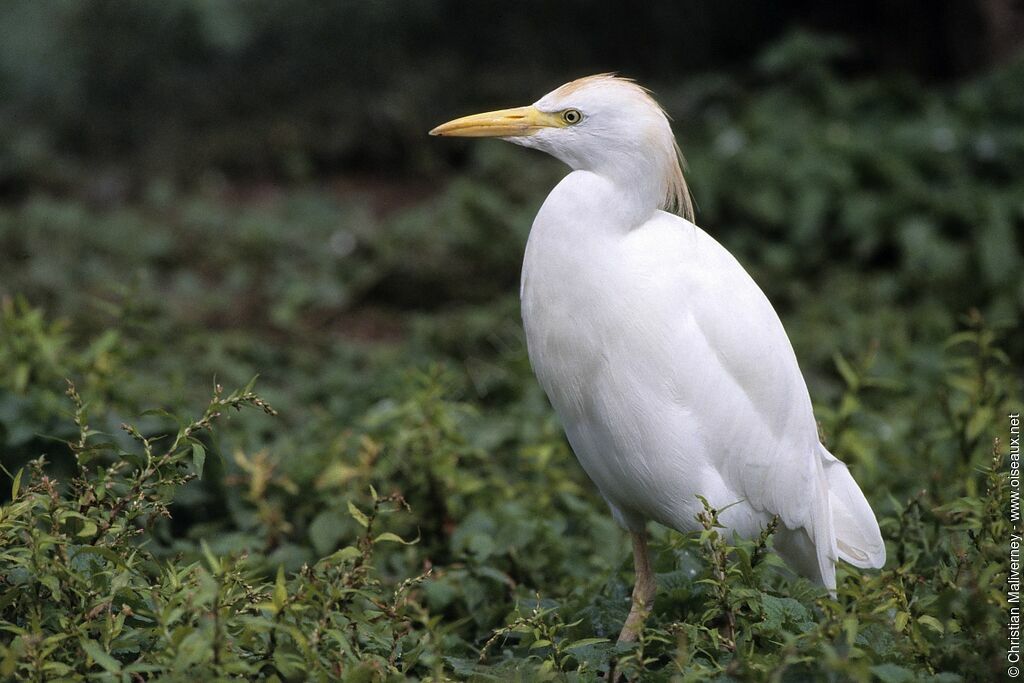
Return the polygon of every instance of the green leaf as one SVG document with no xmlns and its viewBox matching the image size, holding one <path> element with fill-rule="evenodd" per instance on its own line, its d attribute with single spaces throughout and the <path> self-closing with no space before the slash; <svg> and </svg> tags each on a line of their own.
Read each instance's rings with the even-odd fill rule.
<svg viewBox="0 0 1024 683">
<path fill-rule="evenodd" d="M 80 643 L 84 651 L 100 666 L 107 671 L 113 673 L 120 673 L 121 669 L 121 664 L 109 654 L 95 641 L 87 639 L 82 639 Z"/>
<path fill-rule="evenodd" d="M 346 546 L 319 561 L 325 563 L 340 563 L 360 557 L 362 553 L 359 549 L 353 546 Z"/>
<path fill-rule="evenodd" d="M 80 555 L 91 554 L 99 555 L 107 560 L 116 566 L 124 567 L 124 558 L 108 548 L 101 547 L 93 545 L 83 545 L 78 547 L 75 553 L 76 557 Z"/>
<path fill-rule="evenodd" d="M 894 622 L 894 627 L 897 632 L 902 632 L 905 630 L 906 626 L 909 621 L 910 617 L 909 613 L 900 611 L 896 614 Z"/>
<path fill-rule="evenodd" d="M 949 336 L 944 343 L 945 347 L 950 348 L 957 345 L 970 342 L 973 343 L 977 340 L 977 333 L 973 331 L 961 331 Z"/>
<path fill-rule="evenodd" d="M 51 574 L 42 576 L 39 580 L 42 584 L 49 589 L 54 600 L 59 600 L 61 596 L 60 586 L 57 577 Z"/>
<path fill-rule="evenodd" d="M 206 448 L 198 441 L 192 441 L 192 461 L 198 478 L 202 479 L 206 457 Z"/>
<path fill-rule="evenodd" d="M 994 408 L 985 406 L 980 408 L 972 415 L 967 424 L 966 429 L 966 435 L 969 440 L 973 440 L 979 437 L 992 421 L 994 417 Z"/>
<path fill-rule="evenodd" d="M 856 389 L 859 383 L 859 378 L 857 373 L 853 367 L 838 351 L 833 357 L 834 363 L 837 369 L 849 388 Z"/>
<path fill-rule="evenodd" d="M 16 500 L 19 492 L 22 476 L 25 468 L 20 468 L 13 479 L 11 501 Z"/>
<path fill-rule="evenodd" d="M 800 602 L 792 598 L 782 598 L 762 593 L 761 600 L 762 608 L 764 612 L 764 621 L 759 625 L 767 633 L 772 633 L 783 627 L 787 623 L 797 624 L 803 627 L 808 627 L 812 619 L 810 614 Z"/>
<path fill-rule="evenodd" d="M 364 662 L 358 664 L 347 671 L 344 679 L 346 683 L 370 683 L 378 679 L 379 671 L 370 663 Z"/>
<path fill-rule="evenodd" d="M 75 536 L 80 537 L 91 537 L 97 533 L 98 527 L 96 523 L 91 520 L 86 519 L 82 524 L 82 527 Z"/>
<path fill-rule="evenodd" d="M 350 514 L 359 524 L 365 528 L 369 527 L 369 518 L 350 501 L 348 503 L 348 510 Z"/>
<path fill-rule="evenodd" d="M 215 574 L 219 575 L 221 571 L 221 564 L 210 548 L 205 539 L 201 539 L 200 545 L 205 558 L 211 571 Z"/>
<path fill-rule="evenodd" d="M 374 539 L 374 543 L 384 542 L 385 541 L 394 542 L 407 545 L 411 545 L 415 543 L 415 541 L 406 541 L 396 534 L 391 532 L 383 532 Z"/>
<path fill-rule="evenodd" d="M 253 376 L 245 386 L 239 393 L 241 395 L 247 394 L 252 392 L 259 377 L 258 373 L 257 375 Z"/>
<path fill-rule="evenodd" d="M 288 596 L 283 565 L 279 565 L 273 593 L 273 604 L 276 612 L 280 612 L 286 605 Z"/>
<path fill-rule="evenodd" d="M 916 674 L 912 671 L 896 664 L 888 663 L 871 666 L 871 673 L 875 675 L 882 683 L 908 683 L 906 682 L 917 680 Z"/>
<path fill-rule="evenodd" d="M 66 676 L 72 673 L 73 669 L 68 665 L 58 662 L 49 662 L 43 666 L 43 670 L 48 673 L 55 676 Z"/>
<path fill-rule="evenodd" d="M 927 627 L 935 632 L 939 634 L 943 634 L 945 630 L 943 624 L 935 617 L 928 615 L 923 615 L 917 619 L 917 622 L 923 626 Z"/>
<path fill-rule="evenodd" d="M 172 665 L 179 670 L 185 670 L 200 661 L 209 657 L 211 650 L 211 641 L 207 633 L 200 629 L 190 631 L 180 642 L 177 649 L 177 656 Z"/>
<path fill-rule="evenodd" d="M 585 647 L 597 644 L 610 642 L 607 638 L 586 638 L 575 641 L 565 648 L 568 650 Z"/>
</svg>

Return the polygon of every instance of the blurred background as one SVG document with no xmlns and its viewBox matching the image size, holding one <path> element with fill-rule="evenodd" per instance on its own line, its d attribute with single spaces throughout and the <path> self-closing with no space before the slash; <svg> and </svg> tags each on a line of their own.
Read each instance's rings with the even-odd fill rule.
<svg viewBox="0 0 1024 683">
<path fill-rule="evenodd" d="M 830 448 L 849 463 L 880 515 L 896 515 L 896 501 L 927 487 L 933 507 L 984 487 L 976 474 L 1007 401 L 1019 395 L 1024 297 L 1024 3 L 1008 0 L 591 3 L 587 2 L 208 0 L 5 0 L 0 8 L 0 459 L 10 470 L 45 452 L 55 473 L 71 465 L 61 440 L 73 434 L 63 378 L 73 378 L 89 404 L 93 428 L 112 433 L 126 419 L 155 434 L 167 423 L 145 409 L 195 410 L 215 382 L 240 386 L 254 376 L 280 417 L 240 415 L 210 443 L 204 479 L 180 490 L 171 520 L 158 526 L 154 548 L 188 554 L 205 538 L 216 553 L 248 552 L 270 572 L 280 563 L 292 570 L 344 544 L 357 530 L 344 501 L 366 499 L 368 486 L 403 492 L 414 511 L 396 530 L 422 539 L 390 558 L 380 571 L 397 578 L 426 563 L 452 567 L 427 584 L 425 604 L 455 623 L 451 637 L 475 644 L 504 620 L 516 595 L 557 595 L 621 572 L 627 549 L 569 451 L 525 358 L 516 296 L 523 249 L 532 218 L 565 169 L 545 156 L 493 141 L 438 140 L 425 131 L 455 115 L 532 102 L 566 80 L 612 70 L 648 85 L 674 119 L 697 208 L 697 222 L 737 255 L 776 305 L 793 341 Z M 516 588 L 501 598 L 473 566 L 511 577 Z M 981 659 L 995 649 L 972 644 Z"/>
<path fill-rule="evenodd" d="M 392 313 L 487 301 L 512 289 L 530 217 L 543 193 L 563 173 L 553 161 L 496 145 L 430 140 L 424 131 L 458 114 L 531 100 L 582 74 L 614 70 L 650 86 L 672 114 L 686 155 L 701 224 L 758 262 L 823 276 L 845 264 L 922 278 L 900 294 L 916 299 L 947 290 L 950 315 L 997 300 L 1003 318 L 1019 308 L 1019 285 L 1011 281 L 1018 254 L 1021 85 L 1018 49 L 1024 39 L 1024 12 L 1014 0 L 963 2 L 793 2 L 754 7 L 742 2 L 652 2 L 645 5 L 525 2 L 512 13 L 496 2 L 322 3 L 278 0 L 142 2 L 8 0 L 0 24 L 0 197 L 4 207 L 3 292 L 23 293 L 63 314 L 89 299 L 120 300 L 113 290 L 135 284 L 184 321 L 222 327 L 253 325 L 290 333 L 304 325 L 373 335 L 402 326 Z"/>
<path fill-rule="evenodd" d="M 0 183 L 5 198 L 17 199 L 34 190 L 80 190 L 95 200 L 114 202 L 141 196 L 154 180 L 192 188 L 212 173 L 233 181 L 298 183 L 332 178 L 434 179 L 437 169 L 464 166 L 464 156 L 426 141 L 421 132 L 455 111 L 501 101 L 525 101 L 581 74 L 616 70 L 650 85 L 671 102 L 680 125 L 689 126 L 708 114 L 708 79 L 730 74 L 742 90 L 782 75 L 787 69 L 813 71 L 814 62 L 824 62 L 844 76 L 890 76 L 948 86 L 1012 61 L 1024 37 L 1024 13 L 1014 0 L 866 2 L 783 2 L 763 7 L 732 0 L 716 3 L 654 1 L 636 9 L 623 3 L 523 2 L 511 13 L 500 2 L 425 1 L 324 3 L 280 0 L 140 2 L 110 0 L 79 2 L 10 0 L 4 3 L 0 60 L 4 162 Z M 765 49 L 796 31 L 826 33 L 834 40 L 791 48 L 767 59 Z"/>
</svg>

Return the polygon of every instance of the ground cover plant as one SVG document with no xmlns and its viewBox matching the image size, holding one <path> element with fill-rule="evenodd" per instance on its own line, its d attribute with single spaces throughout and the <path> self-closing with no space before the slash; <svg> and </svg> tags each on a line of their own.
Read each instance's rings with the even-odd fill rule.
<svg viewBox="0 0 1024 683">
<path fill-rule="evenodd" d="M 799 34 L 768 50 L 743 77 L 710 75 L 658 93 L 674 116 L 689 163 L 700 222 L 746 264 L 780 311 L 808 379 L 824 441 L 850 466 L 879 516 L 890 560 L 880 573 L 841 568 L 836 599 L 788 572 L 770 552 L 771 533 L 748 543 L 721 534 L 711 508 L 702 516 L 703 532 L 689 536 L 657 530 L 653 545 L 660 592 L 642 640 L 628 647 L 613 643 L 630 604 L 631 568 L 626 540 L 579 469 L 528 366 L 514 297 L 523 242 L 538 201 L 563 171 L 554 163 L 497 145 L 472 150 L 468 171 L 405 202 L 328 183 L 250 188 L 214 178 L 184 192 L 158 179 L 130 203 L 112 205 L 72 193 L 33 193 L 0 209 L 0 457 L 6 476 L 0 509 L 0 677 L 25 680 L 597 680 L 614 668 L 634 680 L 986 680 L 1004 676 L 1008 545 L 1007 414 L 1021 408 L 1024 188 L 1015 176 L 1024 163 L 1024 63 L 945 89 L 905 80 L 862 80 L 838 75 L 841 43 Z"/>
</svg>

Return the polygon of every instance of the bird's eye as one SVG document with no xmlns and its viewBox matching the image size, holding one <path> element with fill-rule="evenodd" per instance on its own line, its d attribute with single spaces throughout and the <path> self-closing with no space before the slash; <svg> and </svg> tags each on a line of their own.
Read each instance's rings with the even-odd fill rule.
<svg viewBox="0 0 1024 683">
<path fill-rule="evenodd" d="M 582 113 L 575 109 L 567 109 L 562 114 L 562 118 L 565 123 L 572 125 L 577 123 L 582 120 Z"/>
</svg>

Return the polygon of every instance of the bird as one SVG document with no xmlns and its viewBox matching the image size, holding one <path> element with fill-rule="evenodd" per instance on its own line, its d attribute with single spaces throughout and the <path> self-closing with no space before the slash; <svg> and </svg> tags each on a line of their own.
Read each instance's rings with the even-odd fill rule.
<svg viewBox="0 0 1024 683">
<path fill-rule="evenodd" d="M 540 206 L 526 242 L 520 285 L 521 311 L 529 360 L 562 425 L 575 456 L 610 508 L 611 516 L 630 534 L 635 575 L 630 609 L 618 641 L 636 641 L 653 606 L 657 588 L 646 537 L 648 520 L 684 533 L 700 530 L 701 497 L 717 510 L 722 533 L 753 539 L 777 519 L 773 548 L 792 569 L 836 593 L 836 564 L 840 559 L 862 569 L 881 568 L 887 555 L 875 514 L 847 466 L 822 445 L 809 393 L 791 342 L 773 305 L 735 257 L 695 223 L 693 202 L 683 171 L 683 159 L 668 116 L 649 91 L 630 79 L 608 73 L 573 79 L 529 105 L 456 118 L 429 131 L 433 136 L 492 137 L 548 153 L 571 168 Z"/>
</svg>

